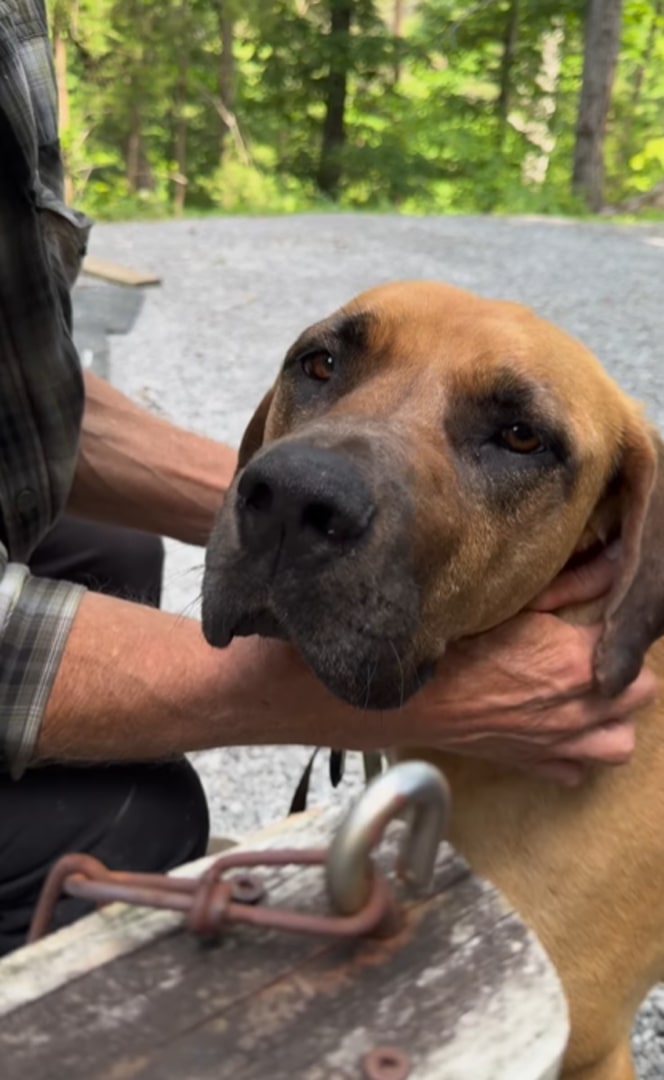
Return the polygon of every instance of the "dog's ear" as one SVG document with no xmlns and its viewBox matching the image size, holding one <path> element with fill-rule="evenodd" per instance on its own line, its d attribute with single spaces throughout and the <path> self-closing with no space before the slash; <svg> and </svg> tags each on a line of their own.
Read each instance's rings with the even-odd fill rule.
<svg viewBox="0 0 664 1080">
<path fill-rule="evenodd" d="M 238 454 L 238 469 L 243 468 L 263 444 L 265 428 L 267 417 L 274 395 L 274 388 L 271 388 L 264 396 L 253 415 L 243 435 Z"/>
<path fill-rule="evenodd" d="M 664 634 L 664 445 L 657 434 L 635 418 L 625 437 L 622 458 L 616 478 L 622 522 L 618 577 L 609 596 L 603 632 L 596 649 L 594 667 L 596 685 L 602 693 L 612 697 L 621 691 L 637 676 L 647 650 L 656 639 Z"/>
</svg>

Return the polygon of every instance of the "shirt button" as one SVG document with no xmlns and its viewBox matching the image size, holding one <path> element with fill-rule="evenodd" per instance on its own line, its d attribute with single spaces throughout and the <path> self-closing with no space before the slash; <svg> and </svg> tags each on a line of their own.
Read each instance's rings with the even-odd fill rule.
<svg viewBox="0 0 664 1080">
<path fill-rule="evenodd" d="M 35 491 L 29 488 L 25 488 L 18 493 L 15 499 L 15 508 L 20 517 L 29 517 L 37 508 L 37 496 Z"/>
</svg>

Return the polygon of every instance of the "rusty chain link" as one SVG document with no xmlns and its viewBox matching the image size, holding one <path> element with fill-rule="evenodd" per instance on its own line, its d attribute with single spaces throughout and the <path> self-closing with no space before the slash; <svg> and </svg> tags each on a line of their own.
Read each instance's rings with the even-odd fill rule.
<svg viewBox="0 0 664 1080">
<path fill-rule="evenodd" d="M 101 906 L 115 901 L 185 913 L 187 928 L 204 939 L 219 936 L 228 923 L 240 923 L 308 934 L 347 938 L 370 934 L 385 936 L 395 933 L 401 924 L 398 909 L 388 882 L 370 858 L 388 823 L 407 809 L 411 818 L 397 868 L 404 877 L 414 877 L 423 883 L 430 878 L 446 818 L 448 797 L 446 786 L 437 770 L 426 763 L 404 761 L 373 780 L 346 817 L 328 849 L 234 850 L 215 859 L 199 878 L 112 871 L 94 857 L 84 854 L 68 854 L 59 859 L 50 871 L 36 906 L 27 940 L 34 943 L 49 931 L 57 902 L 63 894 L 84 899 Z M 259 867 L 289 866 L 319 866 L 326 871 L 327 890 L 336 914 L 318 915 L 260 903 L 265 891 L 262 881 L 246 871 Z M 229 878 L 228 871 L 243 871 Z"/>
<path fill-rule="evenodd" d="M 302 849 L 242 851 L 221 856 L 198 878 L 110 871 L 98 860 L 86 854 L 69 854 L 62 857 L 52 868 L 35 909 L 28 937 L 28 944 L 37 941 L 49 931 L 57 901 L 63 894 L 91 901 L 100 906 L 116 901 L 135 905 L 183 912 L 186 916 L 186 925 L 196 935 L 207 938 L 219 935 L 227 923 L 233 922 L 308 934 L 338 937 L 353 937 L 373 933 L 387 934 L 396 922 L 396 907 L 386 879 L 376 872 L 370 894 L 360 911 L 350 916 L 310 914 L 259 904 L 263 889 L 256 878 L 245 874 L 230 879 L 223 876 L 229 871 L 263 866 L 314 865 L 324 866 L 327 859 L 326 849 Z"/>
</svg>

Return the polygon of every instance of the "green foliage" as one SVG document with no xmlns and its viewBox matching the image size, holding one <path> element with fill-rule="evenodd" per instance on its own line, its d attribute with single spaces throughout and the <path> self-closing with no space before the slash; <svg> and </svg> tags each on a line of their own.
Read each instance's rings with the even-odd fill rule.
<svg viewBox="0 0 664 1080">
<path fill-rule="evenodd" d="M 404 17 L 396 35 L 392 0 L 181 0 L 49 0 L 64 105 L 62 139 L 73 199 L 96 218 L 166 215 L 175 212 L 284 212 L 326 206 L 373 209 L 395 208 L 405 212 L 580 213 L 582 208 L 569 192 L 583 54 L 584 0 L 485 0 L 412 0 L 401 5 Z M 622 44 L 605 140 L 608 200 L 615 204 L 653 187 L 664 177 L 664 0 L 625 0 Z M 317 190 L 323 125 L 329 102 L 329 71 L 342 65 L 345 82 L 343 138 L 338 154 L 341 177 L 335 205 Z M 346 40 L 330 33 L 332 9 L 347 2 L 351 7 L 351 34 Z M 232 29 L 232 65 L 222 57 L 222 37 Z"/>
</svg>

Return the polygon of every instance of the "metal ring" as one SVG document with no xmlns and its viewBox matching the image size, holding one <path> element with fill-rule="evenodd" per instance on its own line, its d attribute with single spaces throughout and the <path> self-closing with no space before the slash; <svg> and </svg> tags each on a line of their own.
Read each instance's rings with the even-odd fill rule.
<svg viewBox="0 0 664 1080">
<path fill-rule="evenodd" d="M 422 761 L 405 761 L 394 766 L 371 782 L 343 821 L 330 845 L 326 864 L 327 892 L 336 911 L 348 915 L 357 911 L 366 903 L 373 877 L 372 850 L 377 846 L 388 824 L 405 810 L 409 812 L 408 830 L 401 847 L 397 868 L 399 875 L 418 885 L 426 884 L 431 879 L 439 844 L 444 835 L 448 816 L 449 796 L 448 786 L 440 771 L 430 764 Z"/>
</svg>

